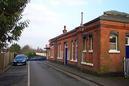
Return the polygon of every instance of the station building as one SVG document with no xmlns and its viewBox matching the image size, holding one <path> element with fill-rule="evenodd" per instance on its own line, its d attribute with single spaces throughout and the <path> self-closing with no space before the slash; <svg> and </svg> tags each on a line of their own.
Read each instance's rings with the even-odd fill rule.
<svg viewBox="0 0 129 86">
<path fill-rule="evenodd" d="M 49 52 L 48 59 L 51 60 L 55 61 L 60 62 L 66 65 L 72 65 L 83 70 L 99 73 L 99 74 L 106 73 L 118 73 L 123 72 L 124 62 L 123 62 L 126 55 L 127 50 L 126 47 L 129 46 L 129 14 L 121 12 L 115 11 L 105 11 L 104 14 L 95 19 L 81 25 L 68 32 L 66 26 L 64 26 L 63 34 L 49 40 L 49 44 L 50 48 Z"/>
</svg>

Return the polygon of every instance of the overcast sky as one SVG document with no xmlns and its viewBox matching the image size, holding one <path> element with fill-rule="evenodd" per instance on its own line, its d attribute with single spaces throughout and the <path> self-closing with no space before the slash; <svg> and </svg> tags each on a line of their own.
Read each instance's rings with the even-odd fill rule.
<svg viewBox="0 0 129 86">
<path fill-rule="evenodd" d="M 44 48 L 47 43 L 48 45 L 48 40 L 61 34 L 62 34 L 63 26 L 65 25 L 67 26 L 67 30 L 69 31 L 80 25 L 80 16 L 82 11 L 84 14 L 84 23 L 85 23 L 103 14 L 104 11 L 113 10 L 122 11 L 120 12 L 125 12 L 129 13 L 129 0 L 31 0 L 31 1 L 27 6 L 24 11 L 23 16 L 24 14 L 24 19 L 29 19 L 30 21 L 29 27 L 25 29 L 24 30 L 22 34 L 18 43 L 19 44 L 23 47 L 23 46 L 28 44 L 29 45 L 33 48 L 38 48 L 36 47 Z"/>
</svg>

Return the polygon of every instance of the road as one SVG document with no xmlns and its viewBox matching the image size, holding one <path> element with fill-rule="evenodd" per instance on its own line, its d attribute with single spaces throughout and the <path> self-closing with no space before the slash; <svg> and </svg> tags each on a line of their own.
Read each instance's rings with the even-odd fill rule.
<svg viewBox="0 0 129 86">
<path fill-rule="evenodd" d="M 37 61 L 33 61 L 31 62 L 30 63 L 30 86 L 89 86 L 89 85 L 78 80 L 68 76 L 58 71 L 57 71 L 50 66 L 47 65 L 42 62 Z"/>
<path fill-rule="evenodd" d="M 7 72 L 0 74 L 0 86 L 27 86 L 27 81 L 28 83 L 27 78 L 27 65 L 25 66 L 11 66 Z"/>
<path fill-rule="evenodd" d="M 64 74 L 64 73 L 57 70 L 51 66 L 45 63 L 47 62 L 43 61 L 29 61 L 27 65 L 25 66 L 11 66 L 8 71 L 2 74 L 0 74 L 0 86 L 89 86 L 89 83 L 85 83 L 80 80 L 74 78 L 69 76 L 70 75 Z"/>
</svg>

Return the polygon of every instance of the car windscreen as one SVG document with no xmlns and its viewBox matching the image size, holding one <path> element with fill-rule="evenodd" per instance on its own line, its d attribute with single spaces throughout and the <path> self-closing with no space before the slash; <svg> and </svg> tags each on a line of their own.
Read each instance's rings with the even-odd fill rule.
<svg viewBox="0 0 129 86">
<path fill-rule="evenodd" d="M 15 60 L 16 59 L 25 59 L 25 57 L 23 56 L 16 56 Z"/>
</svg>

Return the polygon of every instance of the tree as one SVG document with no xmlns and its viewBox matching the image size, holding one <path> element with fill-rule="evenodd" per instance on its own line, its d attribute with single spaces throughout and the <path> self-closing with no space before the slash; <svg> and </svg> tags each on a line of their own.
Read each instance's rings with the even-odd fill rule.
<svg viewBox="0 0 129 86">
<path fill-rule="evenodd" d="M 36 54 L 34 50 L 35 49 L 32 49 L 29 45 L 25 45 L 22 49 L 22 51 L 21 49 L 22 53 L 26 54 L 28 57 L 34 57 Z"/>
<path fill-rule="evenodd" d="M 22 49 L 23 54 L 24 53 L 29 51 L 33 51 L 29 45 L 25 45 Z"/>
<path fill-rule="evenodd" d="M 28 21 L 24 20 L 26 21 L 23 21 L 21 20 L 23 16 L 22 13 L 24 10 L 24 9 L 29 1 L 30 0 L 0 0 L 0 49 L 1 49 L 6 46 L 6 45 L 14 40 L 18 40 L 24 28 L 28 26 Z"/>
<path fill-rule="evenodd" d="M 13 43 L 15 44 L 12 44 L 9 50 L 12 52 L 17 53 L 21 50 L 20 44 L 19 46 L 17 43 Z"/>
<path fill-rule="evenodd" d="M 35 51 L 39 53 L 42 53 L 43 51 L 44 50 L 38 47 Z"/>
</svg>

